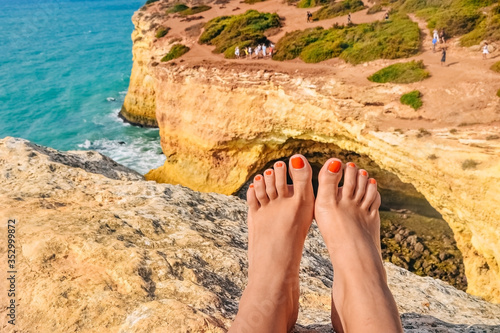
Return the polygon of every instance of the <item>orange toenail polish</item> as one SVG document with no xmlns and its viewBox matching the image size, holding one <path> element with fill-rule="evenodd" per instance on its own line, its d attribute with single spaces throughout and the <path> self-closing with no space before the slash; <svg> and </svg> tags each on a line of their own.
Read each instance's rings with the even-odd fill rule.
<svg viewBox="0 0 500 333">
<path fill-rule="evenodd" d="M 354 169 L 355 165 L 355 164 L 351 162 L 349 163 L 348 164 L 349 167 L 353 167 Z"/>
<path fill-rule="evenodd" d="M 367 176 L 367 172 L 364 170 L 361 171 L 362 176 Z"/>
<path fill-rule="evenodd" d="M 377 183 L 375 179 L 371 178 L 373 179 L 370 179 L 370 183 L 372 184 L 376 184 Z"/>
<path fill-rule="evenodd" d="M 256 182 L 257 181 L 260 181 L 261 180 L 261 176 L 259 175 L 255 177 Z"/>
<path fill-rule="evenodd" d="M 333 173 L 337 173 L 341 168 L 341 162 L 337 161 L 333 161 L 329 164 L 328 168 L 328 172 L 329 171 Z"/>
<path fill-rule="evenodd" d="M 269 176 L 272 174 L 272 171 L 270 170 L 268 170 L 264 173 Z"/>
<path fill-rule="evenodd" d="M 302 169 L 305 165 L 303 159 L 299 157 L 295 157 L 291 159 L 291 163 L 293 168 L 296 169 Z"/>
<path fill-rule="evenodd" d="M 281 162 L 279 162 L 275 165 L 278 167 L 282 167 L 283 165 L 283 163 Z"/>
<path fill-rule="evenodd" d="M 250 184 L 250 186 L 248 187 L 253 188 L 254 186 L 254 184 Z"/>
</svg>

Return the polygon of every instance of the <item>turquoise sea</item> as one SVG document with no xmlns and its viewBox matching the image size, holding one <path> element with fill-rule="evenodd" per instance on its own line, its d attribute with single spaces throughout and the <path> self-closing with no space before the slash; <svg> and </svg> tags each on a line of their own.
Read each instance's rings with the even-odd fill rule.
<svg viewBox="0 0 500 333">
<path fill-rule="evenodd" d="M 63 150 L 96 150 L 111 157 L 117 161 L 142 173 L 163 164 L 164 157 L 161 153 L 158 130 L 135 127 L 125 123 L 117 117 L 127 90 L 132 63 L 132 44 L 130 36 L 133 30 L 131 15 L 144 4 L 144 0 L 0 0 L 0 137 L 10 136 L 21 137 L 40 144 Z"/>
</svg>

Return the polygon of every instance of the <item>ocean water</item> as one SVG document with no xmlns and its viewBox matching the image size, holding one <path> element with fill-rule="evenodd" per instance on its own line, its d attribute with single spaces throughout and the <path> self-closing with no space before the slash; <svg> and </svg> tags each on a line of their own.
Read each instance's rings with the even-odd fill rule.
<svg viewBox="0 0 500 333">
<path fill-rule="evenodd" d="M 127 90 L 132 63 L 132 44 L 130 36 L 133 30 L 131 15 L 144 4 L 145 0 L 0 0 L 0 137 L 10 136 L 21 137 L 40 144 L 63 150 L 96 150 L 131 168 L 143 173 L 162 164 L 165 158 L 161 150 L 158 130 L 135 127 L 125 123 L 117 117 Z"/>
</svg>

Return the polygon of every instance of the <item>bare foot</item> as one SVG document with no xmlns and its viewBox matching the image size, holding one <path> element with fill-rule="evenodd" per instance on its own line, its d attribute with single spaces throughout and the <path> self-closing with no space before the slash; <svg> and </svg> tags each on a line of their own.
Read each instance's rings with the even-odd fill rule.
<svg viewBox="0 0 500 333">
<path fill-rule="evenodd" d="M 318 193 L 315 205 L 315 217 L 330 254 L 335 273 L 335 277 L 332 292 L 332 323 L 337 332 L 403 332 L 396 304 L 386 282 L 386 275 L 381 258 L 380 243 L 380 219 L 378 209 L 381 202 L 375 179 L 369 178 L 366 170 L 358 170 L 354 163 L 349 163 L 344 167 L 340 160 L 330 158 L 320 171 Z M 344 169 L 344 187 L 338 187 L 342 174 Z"/>
<path fill-rule="evenodd" d="M 312 170 L 304 155 L 294 155 L 290 160 L 290 173 L 294 185 L 287 185 L 287 169 L 284 162 L 276 162 L 273 169 L 265 170 L 264 175 L 257 175 L 247 193 L 247 199 L 249 208 L 248 217 L 249 242 L 248 249 L 249 263 L 248 274 L 249 280 L 240 302 L 239 311 L 229 332 L 288 332 L 294 327 L 298 314 L 299 284 L 299 268 L 305 239 L 312 221 L 314 208 L 314 197 L 311 179 Z"/>
</svg>

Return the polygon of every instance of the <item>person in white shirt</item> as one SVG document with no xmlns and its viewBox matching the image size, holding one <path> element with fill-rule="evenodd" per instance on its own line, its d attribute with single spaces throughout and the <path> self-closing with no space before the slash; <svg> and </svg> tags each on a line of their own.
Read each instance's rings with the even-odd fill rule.
<svg viewBox="0 0 500 333">
<path fill-rule="evenodd" d="M 487 59 L 487 55 L 489 54 L 488 42 L 487 44 L 486 42 L 482 49 L 483 57 L 483 59 Z"/>
</svg>

